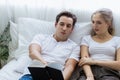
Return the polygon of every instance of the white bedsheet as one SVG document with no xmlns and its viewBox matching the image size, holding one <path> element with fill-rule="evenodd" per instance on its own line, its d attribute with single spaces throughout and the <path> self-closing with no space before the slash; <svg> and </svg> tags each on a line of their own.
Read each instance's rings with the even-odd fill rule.
<svg viewBox="0 0 120 80">
<path fill-rule="evenodd" d="M 21 73 L 15 72 L 15 71 L 17 64 L 16 66 L 17 62 L 17 61 L 18 60 L 14 59 L 13 60 L 6 64 L 0 71 L 0 80 L 19 80 L 20 77 L 24 75 L 27 71 L 26 70 L 23 74 Z M 73 72 L 73 74 L 70 79 L 71 80 L 76 80 L 76 79 L 79 75 L 79 68 L 75 68 L 77 69 Z"/>
<path fill-rule="evenodd" d="M 23 75 L 20 73 L 18 73 L 14 71 L 14 70 L 16 66 L 15 66 L 17 62 L 16 59 L 14 59 L 11 61 L 0 70 L 0 80 L 19 80 L 19 78 Z"/>
</svg>

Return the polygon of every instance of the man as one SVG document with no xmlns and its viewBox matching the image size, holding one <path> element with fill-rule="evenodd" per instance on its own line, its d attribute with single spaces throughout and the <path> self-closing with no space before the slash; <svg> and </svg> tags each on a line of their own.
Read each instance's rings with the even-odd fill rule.
<svg viewBox="0 0 120 80">
<path fill-rule="evenodd" d="M 55 27 L 56 29 L 55 33 L 52 35 L 46 35 L 40 34 L 35 36 L 31 43 L 29 47 L 29 54 L 32 59 L 34 59 L 38 60 L 44 64 L 47 65 L 47 63 L 54 62 L 58 62 L 64 66 L 64 68 L 62 72 L 63 74 L 64 80 L 69 80 L 70 77 L 76 65 L 79 60 L 79 56 L 80 48 L 76 43 L 69 39 L 68 38 L 72 31 L 73 31 L 75 23 L 76 23 L 77 19 L 75 15 L 67 11 L 66 11 L 59 13 L 56 17 Z M 33 80 L 29 77 L 31 77 L 31 75 L 27 75 L 26 77 L 31 79 L 27 79 L 28 80 Z M 25 79 L 24 79 L 24 75 L 20 80 L 25 80 L 27 80 Z"/>
</svg>

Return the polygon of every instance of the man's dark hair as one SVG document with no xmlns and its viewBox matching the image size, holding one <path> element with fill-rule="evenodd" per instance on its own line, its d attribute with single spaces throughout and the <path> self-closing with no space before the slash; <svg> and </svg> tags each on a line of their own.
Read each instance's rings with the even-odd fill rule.
<svg viewBox="0 0 120 80">
<path fill-rule="evenodd" d="M 73 26 L 74 26 L 77 20 L 77 18 L 73 13 L 66 11 L 64 11 L 60 13 L 56 16 L 56 22 L 57 24 L 61 16 L 64 16 L 69 17 L 73 19 Z"/>
</svg>

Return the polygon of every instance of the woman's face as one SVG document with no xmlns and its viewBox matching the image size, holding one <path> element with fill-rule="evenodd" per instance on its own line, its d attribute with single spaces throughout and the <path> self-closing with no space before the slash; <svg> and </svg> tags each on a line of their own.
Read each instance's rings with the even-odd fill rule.
<svg viewBox="0 0 120 80">
<path fill-rule="evenodd" d="M 104 19 L 105 18 L 102 18 L 100 13 L 97 13 L 93 15 L 92 18 L 92 28 L 93 30 L 97 35 L 102 34 L 108 33 L 108 29 L 109 25 L 108 24 Z"/>
</svg>

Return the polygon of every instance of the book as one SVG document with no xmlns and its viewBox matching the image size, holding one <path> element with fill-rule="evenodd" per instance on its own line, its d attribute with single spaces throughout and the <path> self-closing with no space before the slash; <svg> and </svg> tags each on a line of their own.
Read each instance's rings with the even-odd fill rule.
<svg viewBox="0 0 120 80">
<path fill-rule="evenodd" d="M 42 64 L 41 62 L 37 60 L 33 60 L 31 64 L 30 64 L 28 68 L 32 76 L 33 80 L 64 80 L 62 73 L 63 66 L 62 65 L 58 63 L 54 63 L 53 61 L 53 63 L 49 63 L 46 65 Z"/>
</svg>

